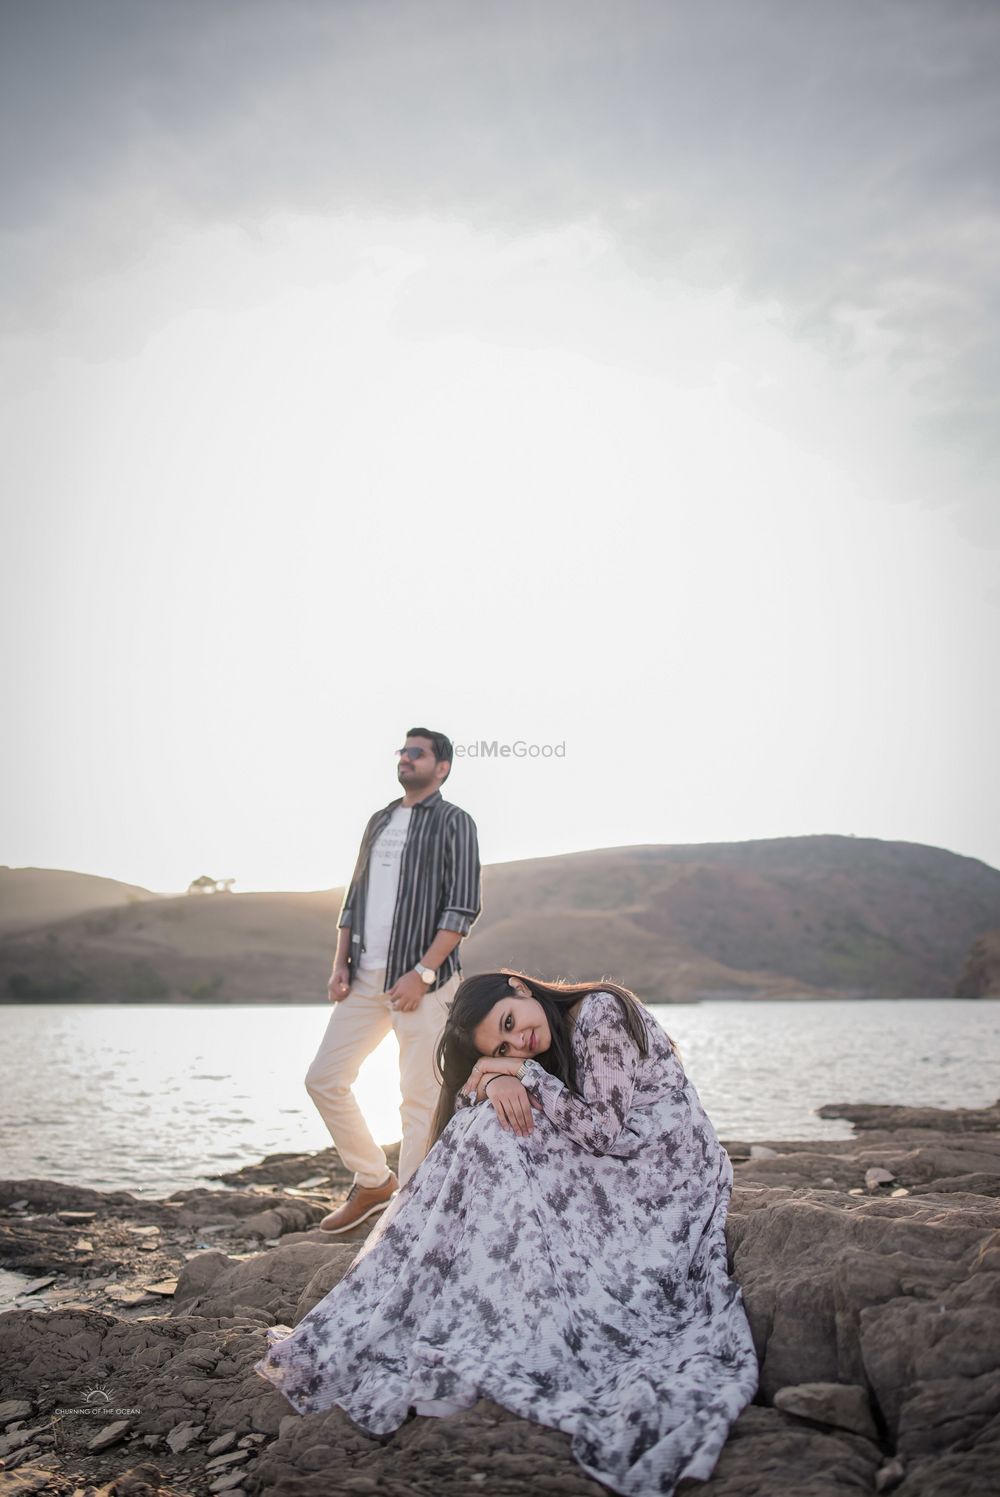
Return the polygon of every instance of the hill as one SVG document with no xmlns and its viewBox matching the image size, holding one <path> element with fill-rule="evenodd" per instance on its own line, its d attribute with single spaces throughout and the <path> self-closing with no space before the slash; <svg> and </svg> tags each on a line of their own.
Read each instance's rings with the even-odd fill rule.
<svg viewBox="0 0 1000 1497">
<path fill-rule="evenodd" d="M 975 859 L 920 844 L 830 835 L 735 842 L 608 849 L 497 866 L 487 872 L 487 909 L 470 942 L 479 966 L 511 965 L 522 948 L 543 964 L 592 973 L 602 950 L 611 975 L 622 975 L 627 960 L 632 987 L 662 997 L 779 995 L 779 991 L 863 997 L 951 996 L 970 945 L 998 920 L 1000 872 Z M 578 956 L 574 941 L 587 943 Z"/>
<path fill-rule="evenodd" d="M 650 1001 L 683 1001 L 705 997 L 944 997 L 952 995 L 967 952 L 981 933 L 1000 924 L 1000 872 L 981 862 L 922 844 L 833 836 L 610 849 L 490 866 L 484 872 L 484 913 L 463 950 L 466 972 L 510 965 L 551 977 L 618 977 Z M 324 1002 L 341 891 L 155 896 L 120 884 L 121 902 L 9 934 L 0 939 L 0 1001 L 243 1002 Z"/>
<path fill-rule="evenodd" d="M 148 890 L 112 879 L 64 870 L 29 867 L 11 867 L 4 865 L 0 867 L 0 935 L 31 928 L 86 912 L 112 908 L 133 902 L 151 900 L 161 897 Z"/>
</svg>

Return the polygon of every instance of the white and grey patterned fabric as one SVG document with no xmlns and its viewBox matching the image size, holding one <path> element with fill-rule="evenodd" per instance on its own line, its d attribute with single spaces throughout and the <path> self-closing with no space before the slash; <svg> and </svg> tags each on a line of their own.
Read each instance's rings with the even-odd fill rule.
<svg viewBox="0 0 1000 1497">
<path fill-rule="evenodd" d="M 443 1401 L 464 1408 L 485 1397 L 530 1420 L 568 1432 L 575 1458 L 588 1473 L 621 1494 L 670 1494 L 681 1477 L 709 1477 L 732 1422 L 756 1391 L 758 1368 L 739 1288 L 727 1274 L 724 1220 L 732 1182 L 732 1167 L 666 1034 L 644 1009 L 650 1053 L 643 1058 L 625 1028 L 618 998 L 599 990 L 584 998 L 572 1033 L 581 1098 L 531 1060 L 525 1082 L 539 1106 L 530 1136 L 504 1131 L 490 1102 L 461 1107 L 433 1149 L 387 1209 L 342 1280 L 295 1328 L 269 1327 L 269 1350 L 255 1366 L 303 1414 L 339 1405 L 370 1434 L 389 1434 L 416 1403 Z"/>
</svg>

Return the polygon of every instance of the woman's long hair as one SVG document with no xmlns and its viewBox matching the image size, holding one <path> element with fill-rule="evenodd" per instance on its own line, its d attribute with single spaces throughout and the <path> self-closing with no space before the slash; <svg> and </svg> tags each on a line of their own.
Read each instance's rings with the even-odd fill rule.
<svg viewBox="0 0 1000 1497">
<path fill-rule="evenodd" d="M 475 1031 L 497 1002 L 516 996 L 509 978 L 519 978 L 543 1008 L 551 1036 L 551 1046 L 536 1058 L 541 1065 L 578 1095 L 576 1071 L 570 1036 L 569 1009 L 585 995 L 598 991 L 610 991 L 618 998 L 627 1030 L 642 1055 L 648 1054 L 648 1038 L 639 1001 L 629 989 L 610 981 L 574 983 L 560 981 L 548 982 L 511 969 L 473 975 L 459 985 L 435 1054 L 435 1063 L 442 1085 L 431 1133 L 431 1144 L 437 1141 L 454 1114 L 456 1096 L 480 1056 L 473 1038 Z"/>
</svg>

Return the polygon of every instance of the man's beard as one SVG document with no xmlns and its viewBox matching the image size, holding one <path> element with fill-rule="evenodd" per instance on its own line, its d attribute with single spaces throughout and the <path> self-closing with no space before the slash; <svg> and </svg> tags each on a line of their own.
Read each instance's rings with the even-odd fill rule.
<svg viewBox="0 0 1000 1497">
<path fill-rule="evenodd" d="M 418 771 L 412 769 L 408 775 L 399 770 L 397 776 L 399 783 L 405 787 L 416 787 L 422 789 L 426 788 L 431 783 L 433 776 L 429 771 L 425 776 L 421 777 Z"/>
</svg>

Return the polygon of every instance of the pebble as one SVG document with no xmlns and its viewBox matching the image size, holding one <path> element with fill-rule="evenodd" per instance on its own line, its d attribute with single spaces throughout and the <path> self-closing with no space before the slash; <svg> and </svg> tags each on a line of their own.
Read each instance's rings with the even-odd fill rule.
<svg viewBox="0 0 1000 1497">
<path fill-rule="evenodd" d="M 773 1394 L 773 1406 L 788 1416 L 851 1432 L 869 1440 L 875 1440 L 877 1435 L 866 1389 L 860 1385 L 817 1382 L 785 1385 Z"/>
<path fill-rule="evenodd" d="M 19 1449 L 3 1459 L 3 1471 L 12 1470 L 41 1453 L 40 1448 L 32 1443 Z"/>
<path fill-rule="evenodd" d="M 37 1443 L 42 1442 L 51 1443 L 53 1437 L 45 1433 L 51 1426 L 51 1420 L 46 1420 L 42 1424 L 29 1428 L 20 1428 L 16 1431 L 17 1437 L 15 1444 L 20 1445 L 33 1442 Z M 0 1444 L 4 1444 L 13 1441 L 13 1437 L 9 1432 L 5 1439 Z"/>
<path fill-rule="evenodd" d="M 240 1486 L 244 1473 L 236 1472 L 219 1476 L 209 1483 L 209 1491 L 214 1492 L 232 1491 Z"/>
<path fill-rule="evenodd" d="M 0 1458 L 5 1458 L 10 1454 L 29 1443 L 28 1431 L 23 1429 L 15 1429 L 6 1434 L 0 1441 Z"/>
<path fill-rule="evenodd" d="M 166 1442 L 171 1451 L 175 1454 L 179 1454 L 186 1450 L 202 1431 L 204 1424 L 195 1424 L 190 1421 L 185 1421 L 171 1428 L 166 1435 Z"/>
<path fill-rule="evenodd" d="M 10 1428 L 0 1439 L 0 1460 L 6 1460 L 7 1455 L 11 1455 L 16 1451 L 21 1452 L 25 1445 L 30 1445 L 33 1449 L 40 1445 L 52 1445 L 52 1436 L 42 1432 L 49 1429 L 50 1420 L 43 1424 L 35 1424 L 33 1430 L 17 1430 Z"/>
<path fill-rule="evenodd" d="M 891 1490 L 901 1482 L 905 1475 L 905 1467 L 903 1462 L 897 1455 L 879 1469 L 875 1477 L 875 1486 L 877 1493 Z"/>
<path fill-rule="evenodd" d="M 890 1183 L 897 1178 L 892 1172 L 882 1168 L 872 1167 L 865 1170 L 865 1185 L 870 1191 L 881 1185 Z"/>
<path fill-rule="evenodd" d="M 33 1405 L 29 1400 L 11 1399 L 0 1403 L 0 1426 L 6 1426 L 30 1416 Z"/>
<path fill-rule="evenodd" d="M 237 1437 L 235 1431 L 229 1431 L 217 1437 L 207 1446 L 205 1454 L 210 1458 L 220 1454 L 231 1449 L 236 1442 Z"/>
<path fill-rule="evenodd" d="M 4 1482 L 4 1491 L 12 1497 L 25 1497 L 25 1494 L 37 1492 L 44 1495 L 53 1491 L 51 1483 L 53 1473 L 47 1470 L 29 1469 Z M 72 1497 L 91 1497 L 91 1493 L 96 1495 L 96 1488 L 88 1488 L 76 1487 Z M 66 1490 L 61 1486 L 56 1489 L 61 1492 Z"/>
<path fill-rule="evenodd" d="M 246 1449 L 238 1449 L 217 1456 L 206 1463 L 206 1470 L 217 1471 L 232 1465 L 240 1464 L 250 1459 L 250 1452 Z"/>
<path fill-rule="evenodd" d="M 153 1297 L 144 1289 L 137 1289 L 119 1285 L 111 1285 L 105 1292 L 108 1298 L 124 1307 L 130 1307 L 149 1302 Z"/>
<path fill-rule="evenodd" d="M 122 1439 L 131 1426 L 131 1420 L 126 1419 L 113 1422 L 96 1434 L 88 1443 L 86 1447 L 88 1452 L 95 1452 L 103 1450 L 115 1444 Z"/>
</svg>

